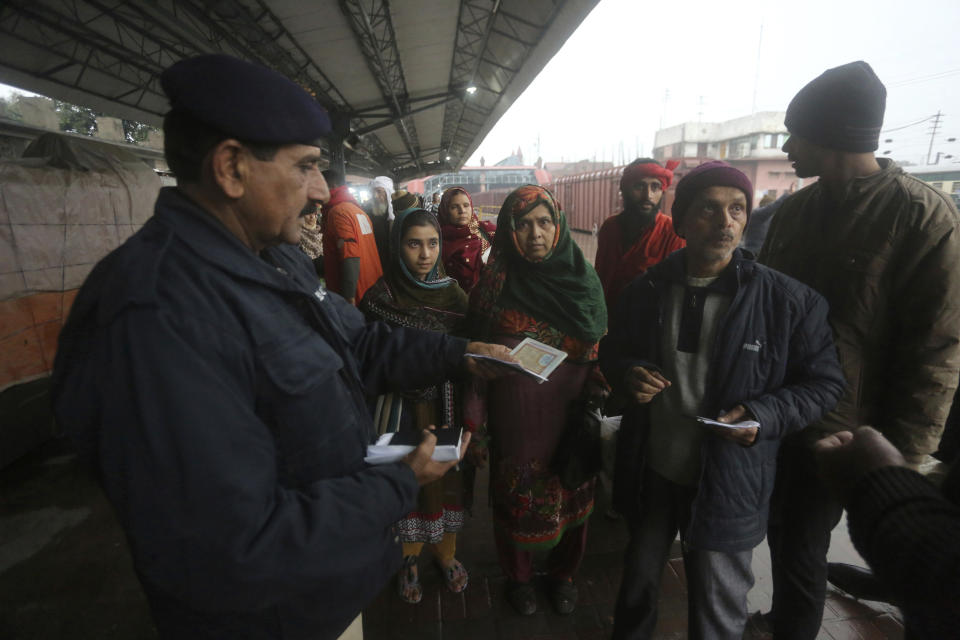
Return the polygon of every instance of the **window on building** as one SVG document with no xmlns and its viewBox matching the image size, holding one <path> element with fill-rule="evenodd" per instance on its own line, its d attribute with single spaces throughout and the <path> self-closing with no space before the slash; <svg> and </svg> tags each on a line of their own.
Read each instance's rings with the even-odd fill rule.
<svg viewBox="0 0 960 640">
<path fill-rule="evenodd" d="M 769 173 L 768 171 L 768 176 L 773 179 L 779 178 L 781 174 L 781 172 L 777 171 L 770 171 Z"/>
<path fill-rule="evenodd" d="M 943 188 L 943 183 L 941 182 L 932 182 L 931 184 L 934 188 L 942 190 Z"/>
<path fill-rule="evenodd" d="M 952 193 L 956 194 L 960 193 L 960 180 L 959 180 L 952 182 Z"/>
<path fill-rule="evenodd" d="M 765 148 L 774 148 L 776 145 L 777 136 L 774 134 L 765 134 Z"/>
</svg>

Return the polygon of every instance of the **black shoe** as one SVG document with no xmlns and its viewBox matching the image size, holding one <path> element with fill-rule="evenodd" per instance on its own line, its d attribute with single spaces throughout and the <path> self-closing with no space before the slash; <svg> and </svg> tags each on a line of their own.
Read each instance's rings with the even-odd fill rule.
<svg viewBox="0 0 960 640">
<path fill-rule="evenodd" d="M 574 612 L 578 598 L 578 588 L 572 579 L 553 581 L 551 592 L 551 602 L 556 612 L 561 615 L 568 615 Z"/>
<path fill-rule="evenodd" d="M 536 596 L 533 587 L 528 583 L 509 583 L 506 593 L 506 597 L 508 601 L 520 615 L 528 616 L 534 614 L 537 608 L 536 601 Z"/>
<path fill-rule="evenodd" d="M 873 573 L 868 569 L 844 563 L 828 563 L 828 580 L 831 584 L 855 598 L 865 600 L 884 602 L 896 605 L 895 599 L 885 585 L 879 581 Z"/>
</svg>

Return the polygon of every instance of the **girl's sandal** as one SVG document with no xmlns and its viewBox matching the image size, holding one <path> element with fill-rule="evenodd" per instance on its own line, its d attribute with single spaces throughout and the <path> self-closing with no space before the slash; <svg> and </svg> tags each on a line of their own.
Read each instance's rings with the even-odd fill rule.
<svg viewBox="0 0 960 640">
<path fill-rule="evenodd" d="M 459 561 L 454 560 L 452 565 L 448 568 L 444 567 L 438 563 L 440 569 L 447 587 L 452 593 L 461 593 L 467 588 L 469 581 L 469 576 L 464 566 Z"/>
<path fill-rule="evenodd" d="M 419 580 L 417 565 L 417 556 L 404 556 L 403 565 L 398 575 L 398 594 L 401 600 L 409 604 L 416 604 L 421 601 L 423 594 L 423 590 Z"/>
</svg>

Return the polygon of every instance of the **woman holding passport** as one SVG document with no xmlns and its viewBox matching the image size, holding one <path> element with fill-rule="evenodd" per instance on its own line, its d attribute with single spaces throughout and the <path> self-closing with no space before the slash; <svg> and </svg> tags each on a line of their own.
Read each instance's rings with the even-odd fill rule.
<svg viewBox="0 0 960 640">
<path fill-rule="evenodd" d="M 407 208 L 399 210 L 391 228 L 389 261 L 384 266 L 384 275 L 364 295 L 360 308 L 370 319 L 380 319 L 392 325 L 452 333 L 461 327 L 467 307 L 467 297 L 456 281 L 445 275 L 440 259 L 441 251 L 440 229 L 435 215 L 416 207 L 416 197 L 408 193 Z M 459 470 L 452 470 L 439 480 L 421 488 L 418 500 L 418 508 L 398 523 L 398 531 L 403 544 L 403 566 L 398 577 L 398 593 L 401 599 L 413 605 L 421 600 L 423 592 L 419 579 L 417 562 L 424 544 L 429 544 L 449 590 L 457 594 L 467 587 L 468 573 L 455 557 L 456 535 L 463 525 L 462 482 Z M 445 425 L 459 432 L 462 424 L 459 409 L 458 388 L 449 380 L 440 385 L 411 392 L 389 394 L 378 398 L 374 418 L 379 432 L 419 432 L 430 425 Z"/>
<path fill-rule="evenodd" d="M 572 406 L 583 394 L 602 395 L 606 386 L 596 367 L 598 341 L 606 331 L 607 317 L 600 279 L 571 237 L 563 212 L 551 193 L 540 186 L 526 185 L 510 193 L 500 211 L 490 261 L 471 293 L 468 323 L 470 336 L 514 348 L 528 337 L 568 354 L 542 385 L 535 377 L 519 374 L 503 377 L 483 387 L 479 382 L 467 400 L 465 421 L 476 431 L 467 456 L 480 467 L 489 456 L 491 464 L 491 491 L 496 545 L 501 566 L 509 581 L 507 598 L 522 615 L 536 612 L 536 597 L 531 581 L 533 576 L 532 551 L 549 548 L 547 563 L 549 598 L 558 613 L 572 613 L 578 596 L 573 577 L 585 551 L 587 519 L 593 508 L 593 479 L 570 491 L 549 468 Z"/>
</svg>

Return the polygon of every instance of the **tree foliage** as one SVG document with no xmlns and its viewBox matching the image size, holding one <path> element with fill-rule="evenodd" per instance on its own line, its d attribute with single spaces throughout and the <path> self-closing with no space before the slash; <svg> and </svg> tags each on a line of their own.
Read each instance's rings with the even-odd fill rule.
<svg viewBox="0 0 960 640">
<path fill-rule="evenodd" d="M 53 100 L 54 106 L 54 110 L 58 115 L 60 123 L 60 129 L 65 132 L 74 133 L 91 136 L 95 134 L 97 130 L 96 119 L 98 115 L 103 115 L 88 108 L 57 100 Z"/>
<path fill-rule="evenodd" d="M 104 114 L 89 108 L 54 99 L 52 103 L 59 120 L 59 127 L 61 131 L 90 136 L 95 135 L 98 131 L 96 119 Z M 145 142 L 150 132 L 158 129 L 149 125 L 131 120 L 123 119 L 122 124 L 126 142 L 136 144 Z M 18 104 L 20 94 L 14 94 L 8 99 L 0 98 L 0 117 L 21 121 L 22 117 Z"/>
<path fill-rule="evenodd" d="M 0 117 L 17 121 L 22 121 L 22 115 L 19 108 L 18 103 L 19 94 L 13 94 L 9 99 L 0 97 Z"/>
<path fill-rule="evenodd" d="M 136 144 L 145 142 L 148 136 L 151 131 L 158 131 L 155 127 L 139 122 L 124 119 L 122 122 L 125 138 L 128 143 Z"/>
</svg>

